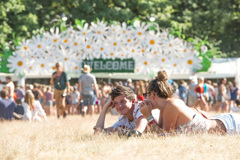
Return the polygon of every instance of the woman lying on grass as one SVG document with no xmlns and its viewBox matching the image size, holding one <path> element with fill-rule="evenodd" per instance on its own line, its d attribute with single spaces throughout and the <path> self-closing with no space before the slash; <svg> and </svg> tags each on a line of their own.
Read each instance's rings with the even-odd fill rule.
<svg viewBox="0 0 240 160">
<path fill-rule="evenodd" d="M 209 119 L 206 118 L 201 114 L 195 110 L 186 106 L 184 102 L 181 100 L 173 97 L 173 90 L 172 86 L 168 82 L 168 77 L 165 71 L 159 71 L 158 75 L 155 79 L 150 82 L 147 88 L 147 93 L 145 93 L 145 99 L 140 105 L 140 111 L 148 121 L 152 129 L 158 133 L 158 135 L 165 135 L 164 132 L 177 134 L 202 133 L 206 132 L 211 133 L 225 133 L 229 134 L 236 133 L 240 134 L 240 116 L 232 114 L 221 114 L 213 117 Z M 156 123 L 151 113 L 152 109 L 160 109 L 160 118 L 159 123 Z"/>
<path fill-rule="evenodd" d="M 94 128 L 95 133 L 100 132 L 105 132 L 106 134 L 110 134 L 116 132 L 120 135 L 131 136 L 140 136 L 145 129 L 147 125 L 147 119 L 141 114 L 140 109 L 138 105 L 138 102 L 135 101 L 135 97 L 136 97 L 134 92 L 131 88 L 123 86 L 118 86 L 112 90 L 112 94 L 110 92 L 111 98 L 103 107 L 102 112 L 101 112 L 96 125 Z M 107 112 L 110 107 L 114 108 L 115 107 L 117 112 L 121 115 L 118 120 L 113 126 L 108 128 L 104 128 L 105 117 Z M 155 120 L 159 119 L 159 111 L 154 110 L 151 112 L 151 116 L 153 113 Z"/>
</svg>

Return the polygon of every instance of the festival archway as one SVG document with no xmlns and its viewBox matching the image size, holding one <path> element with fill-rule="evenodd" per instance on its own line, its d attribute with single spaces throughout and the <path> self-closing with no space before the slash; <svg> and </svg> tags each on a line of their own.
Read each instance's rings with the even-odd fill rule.
<svg viewBox="0 0 240 160">
<path fill-rule="evenodd" d="M 198 53 L 194 48 L 193 44 L 171 35 L 166 31 L 160 30 L 158 26 L 156 31 L 150 30 L 150 24 L 145 23 L 141 23 L 137 21 L 132 25 L 127 25 L 126 23 L 118 24 L 112 24 L 108 25 L 102 21 L 97 21 L 96 23 L 92 22 L 90 26 L 87 22 L 82 26 L 78 25 L 76 28 L 68 27 L 66 31 L 60 32 L 58 28 L 52 29 L 42 35 L 38 35 L 28 40 L 23 40 L 17 48 L 13 55 L 8 59 L 10 71 L 22 76 L 30 74 L 35 75 L 50 75 L 55 69 L 55 62 L 63 62 L 65 71 L 72 77 L 77 77 L 81 74 L 82 63 L 89 63 L 94 71 L 102 67 L 103 72 L 112 72 L 120 70 L 119 72 L 133 72 L 137 75 L 152 75 L 161 70 L 166 70 L 170 74 L 178 73 L 179 74 L 191 74 L 202 68 L 202 59 L 198 57 Z M 203 52 L 207 52 L 206 47 L 203 47 Z M 102 61 L 98 63 L 95 63 L 97 59 Z M 114 64 L 110 62 L 111 60 Z"/>
</svg>

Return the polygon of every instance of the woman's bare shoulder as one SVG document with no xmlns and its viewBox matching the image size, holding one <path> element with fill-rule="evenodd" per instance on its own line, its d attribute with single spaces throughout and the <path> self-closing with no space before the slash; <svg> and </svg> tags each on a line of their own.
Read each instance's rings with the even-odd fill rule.
<svg viewBox="0 0 240 160">
<path fill-rule="evenodd" d="M 184 105 L 185 107 L 185 103 L 181 100 L 177 98 L 171 98 L 169 99 L 168 99 L 166 103 L 166 107 L 169 109 L 173 109 L 176 110 L 177 108 L 177 110 L 183 107 Z"/>
</svg>

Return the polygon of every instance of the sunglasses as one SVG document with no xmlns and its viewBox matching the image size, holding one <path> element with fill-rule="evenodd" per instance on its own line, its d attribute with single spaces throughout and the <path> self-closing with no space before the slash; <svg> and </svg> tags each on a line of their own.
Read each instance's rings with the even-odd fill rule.
<svg viewBox="0 0 240 160">
<path fill-rule="evenodd" d="M 150 94 L 150 92 L 145 92 L 147 93 L 143 93 L 143 97 L 146 99 L 148 94 Z"/>
</svg>

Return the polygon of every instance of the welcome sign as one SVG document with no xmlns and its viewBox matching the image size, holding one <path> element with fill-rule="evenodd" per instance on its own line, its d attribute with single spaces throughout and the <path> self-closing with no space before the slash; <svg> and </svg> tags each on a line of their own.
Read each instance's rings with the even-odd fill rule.
<svg viewBox="0 0 240 160">
<path fill-rule="evenodd" d="M 82 67 L 83 69 L 84 65 L 89 65 L 92 69 L 92 73 L 100 73 L 98 72 L 112 73 L 116 72 L 120 73 L 133 73 L 134 71 L 135 65 L 135 61 L 131 58 L 127 59 L 123 59 L 117 58 L 115 59 L 100 59 L 86 60 L 86 59 L 82 61 Z"/>
</svg>

